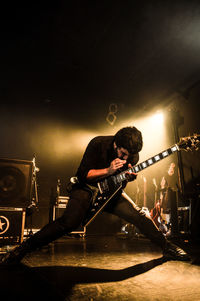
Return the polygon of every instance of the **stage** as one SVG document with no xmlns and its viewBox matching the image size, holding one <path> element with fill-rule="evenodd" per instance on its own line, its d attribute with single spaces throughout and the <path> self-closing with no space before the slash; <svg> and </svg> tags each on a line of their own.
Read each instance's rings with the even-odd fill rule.
<svg viewBox="0 0 200 301">
<path fill-rule="evenodd" d="M 189 252 L 192 258 L 192 262 L 166 261 L 163 260 L 161 250 L 144 237 L 129 237 L 123 234 L 118 235 L 87 235 L 83 238 L 74 235 L 70 237 L 66 236 L 58 240 L 39 250 L 27 255 L 19 266 L 0 267 L 1 297 L 7 300 L 17 299 L 24 300 L 100 300 L 132 300 L 191 300 L 195 301 L 200 300 L 200 288 L 199 284 L 200 274 L 200 245 L 196 243 L 186 242 L 181 239 L 179 245 Z"/>
</svg>

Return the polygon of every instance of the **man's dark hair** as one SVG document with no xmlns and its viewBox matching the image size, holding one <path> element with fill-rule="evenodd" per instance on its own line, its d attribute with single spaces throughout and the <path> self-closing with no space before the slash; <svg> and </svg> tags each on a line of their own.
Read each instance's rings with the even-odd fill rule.
<svg viewBox="0 0 200 301">
<path fill-rule="evenodd" d="M 117 146 L 118 147 L 122 147 L 128 150 L 129 153 L 132 154 L 138 153 L 142 148 L 143 144 L 142 135 L 140 131 L 135 127 L 124 127 L 117 132 L 114 137 L 114 140 Z"/>
</svg>

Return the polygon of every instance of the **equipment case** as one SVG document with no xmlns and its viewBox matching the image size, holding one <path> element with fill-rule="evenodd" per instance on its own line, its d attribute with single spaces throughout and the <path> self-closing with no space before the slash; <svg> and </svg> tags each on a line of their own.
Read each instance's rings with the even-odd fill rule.
<svg viewBox="0 0 200 301">
<path fill-rule="evenodd" d="M 24 229 L 26 212 L 24 208 L 1 207 L 0 207 L 0 246 L 6 245 L 19 244 L 23 241 L 24 233 Z"/>
</svg>

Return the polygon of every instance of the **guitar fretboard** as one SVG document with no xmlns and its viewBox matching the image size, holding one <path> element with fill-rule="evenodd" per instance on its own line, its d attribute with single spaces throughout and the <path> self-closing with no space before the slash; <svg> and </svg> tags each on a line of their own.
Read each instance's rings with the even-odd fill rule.
<svg viewBox="0 0 200 301">
<path fill-rule="evenodd" d="M 169 148 L 154 156 L 140 163 L 132 168 L 130 168 L 127 170 L 116 175 L 116 182 L 120 183 L 126 179 L 126 172 L 132 172 L 137 173 L 154 164 L 169 156 L 170 155 L 179 150 L 179 148 L 177 144 L 175 144 L 175 145 Z"/>
</svg>

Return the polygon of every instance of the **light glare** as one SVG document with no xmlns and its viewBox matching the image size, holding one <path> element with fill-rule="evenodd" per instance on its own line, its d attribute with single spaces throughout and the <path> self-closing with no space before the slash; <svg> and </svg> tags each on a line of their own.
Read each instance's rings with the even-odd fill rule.
<svg viewBox="0 0 200 301">
<path fill-rule="evenodd" d="M 152 116 L 152 121 L 153 123 L 158 125 L 163 123 L 164 118 L 162 113 L 156 113 L 156 114 Z"/>
</svg>

